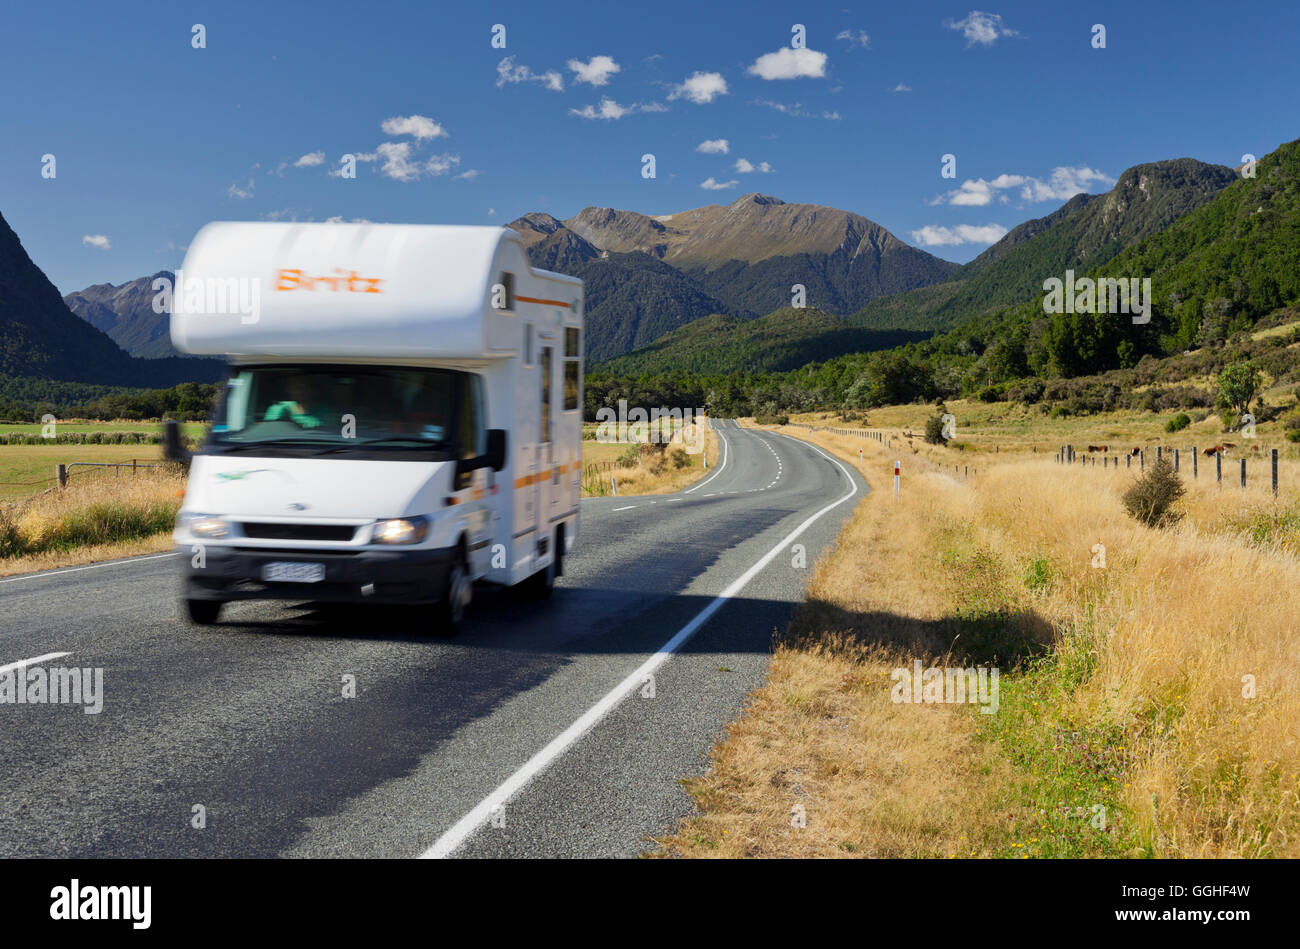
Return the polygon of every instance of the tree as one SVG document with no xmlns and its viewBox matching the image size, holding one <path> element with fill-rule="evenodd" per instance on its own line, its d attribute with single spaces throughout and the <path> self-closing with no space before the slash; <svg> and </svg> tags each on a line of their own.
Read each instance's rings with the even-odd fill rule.
<svg viewBox="0 0 1300 949">
<path fill-rule="evenodd" d="M 1224 418 L 1226 427 L 1233 430 L 1240 428 L 1242 415 L 1249 411 L 1249 406 L 1261 387 L 1262 381 L 1260 374 L 1250 361 L 1233 363 L 1224 368 L 1218 378 L 1219 391 L 1216 401 L 1216 407 Z M 1229 419 L 1227 413 L 1232 413 L 1233 418 Z"/>
</svg>

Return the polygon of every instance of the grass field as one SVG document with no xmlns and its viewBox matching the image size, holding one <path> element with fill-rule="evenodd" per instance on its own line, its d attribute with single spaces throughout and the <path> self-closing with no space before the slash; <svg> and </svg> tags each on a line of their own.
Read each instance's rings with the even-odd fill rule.
<svg viewBox="0 0 1300 949">
<path fill-rule="evenodd" d="M 161 423 L 156 421 L 119 420 L 115 421 L 73 420 L 58 420 L 55 429 L 57 433 L 126 432 L 154 434 L 161 432 Z M 37 435 L 42 434 L 44 427 L 42 423 L 16 423 L 0 422 L 0 436 L 10 432 Z M 182 433 L 191 438 L 199 436 L 204 430 L 206 423 L 200 422 L 180 422 Z"/>
<path fill-rule="evenodd" d="M 678 438 L 669 446 L 665 455 L 641 452 L 634 464 L 620 464 L 619 459 L 630 453 L 631 445 L 624 443 L 595 441 L 597 427 L 594 422 L 583 425 L 583 497 L 613 495 L 611 477 L 617 481 L 619 495 L 640 495 L 672 493 L 685 487 L 706 474 L 705 460 L 710 466 L 717 463 L 719 447 L 717 437 L 711 427 L 706 430 L 703 452 L 675 454 L 673 450 L 682 444 Z M 668 462 L 674 457 L 684 463 L 682 468 Z"/>
<path fill-rule="evenodd" d="M 941 467 L 953 449 L 923 445 L 905 466 L 902 495 L 892 498 L 892 464 L 898 452 L 871 441 L 789 427 L 785 432 L 816 442 L 857 466 L 874 489 L 859 505 L 832 552 L 813 568 L 807 598 L 774 653 L 769 677 L 714 752 L 710 772 L 687 784 L 699 810 L 661 843 L 661 853 L 689 856 L 1294 857 L 1300 854 L 1300 647 L 1294 592 L 1300 588 L 1300 484 L 1290 461 L 1278 500 L 1262 489 L 1217 488 L 1209 478 L 1189 483 L 1176 527 L 1147 528 L 1126 515 L 1119 498 L 1137 470 L 1058 465 L 1050 457 L 1007 451 L 985 454 L 979 476 L 960 477 Z M 896 702 L 893 688 L 919 658 L 925 666 L 1001 669 L 998 711 L 985 715 L 970 704 Z M 1082 442 L 1075 432 L 1057 431 L 1062 441 Z"/>
<path fill-rule="evenodd" d="M 1254 439 L 1243 438 L 1238 432 L 1225 433 L 1220 418 L 1212 413 L 1177 433 L 1166 433 L 1165 426 L 1180 410 L 1153 413 L 1129 411 L 1053 419 L 1042 413 L 1036 406 L 951 399 L 945 406 L 955 419 L 955 435 L 950 448 L 970 453 L 1055 453 L 1059 447 L 1068 443 L 1085 452 L 1088 445 L 1107 445 L 1111 453 L 1145 446 L 1152 454 L 1157 445 L 1186 450 L 1192 446 L 1205 447 L 1233 441 L 1238 449 L 1249 452 L 1252 445 L 1258 445 L 1261 452 L 1277 447 L 1282 457 L 1300 460 L 1300 444 L 1287 441 L 1280 420 L 1258 423 Z M 791 421 L 820 426 L 838 426 L 884 430 L 894 433 L 912 432 L 912 446 L 922 444 L 926 420 L 938 414 L 934 405 L 887 406 L 865 412 L 866 420 L 841 422 L 838 413 L 821 412 L 790 416 Z M 1184 410 L 1194 419 L 1208 410 Z"/>
<path fill-rule="evenodd" d="M 114 463 L 129 463 L 134 459 L 140 464 L 159 464 L 162 460 L 160 445 L 83 445 L 63 444 L 59 445 L 0 445 L 0 501 L 26 498 L 55 484 L 55 469 L 57 464 L 79 462 Z M 103 470 L 73 467 L 70 472 L 72 481 L 121 477 L 128 475 L 115 475 L 111 469 Z"/>
</svg>

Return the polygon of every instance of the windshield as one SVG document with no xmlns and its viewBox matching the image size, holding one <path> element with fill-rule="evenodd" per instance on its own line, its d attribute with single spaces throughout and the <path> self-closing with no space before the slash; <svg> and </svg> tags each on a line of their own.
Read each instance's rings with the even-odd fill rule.
<svg viewBox="0 0 1300 949">
<path fill-rule="evenodd" d="M 237 368 L 228 381 L 225 396 L 213 425 L 209 449 L 217 452 L 258 448 L 286 454 L 400 452 L 436 453 L 446 458 L 458 441 L 458 408 L 468 395 L 468 374 L 450 370 L 384 367 L 294 366 L 260 366 Z"/>
</svg>

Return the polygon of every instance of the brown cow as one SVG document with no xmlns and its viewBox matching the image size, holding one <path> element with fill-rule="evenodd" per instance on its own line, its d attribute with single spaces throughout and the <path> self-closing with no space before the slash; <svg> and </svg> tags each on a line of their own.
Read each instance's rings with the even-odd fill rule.
<svg viewBox="0 0 1300 949">
<path fill-rule="evenodd" d="M 1104 445 L 1098 446 L 1089 445 L 1087 449 L 1089 453 L 1102 452 L 1107 452 L 1109 447 Z"/>
<path fill-rule="evenodd" d="M 1221 445 L 1217 445 L 1215 446 L 1209 447 L 1203 450 L 1203 455 L 1208 456 L 1213 456 L 1217 454 L 1223 454 L 1225 446 Z"/>
<path fill-rule="evenodd" d="M 1138 456 L 1142 453 L 1142 449 L 1136 447 L 1131 450 L 1129 454 L 1134 457 Z"/>
</svg>

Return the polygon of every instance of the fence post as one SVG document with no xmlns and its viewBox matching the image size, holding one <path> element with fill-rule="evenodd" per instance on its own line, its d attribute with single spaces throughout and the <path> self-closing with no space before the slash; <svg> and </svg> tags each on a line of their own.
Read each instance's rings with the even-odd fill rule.
<svg viewBox="0 0 1300 949">
<path fill-rule="evenodd" d="M 62 488 L 66 487 L 68 479 L 67 465 L 61 463 L 56 465 L 56 478 L 58 487 Z"/>
<path fill-rule="evenodd" d="M 1198 476 L 1198 450 L 1196 446 L 1192 446 L 1191 450 L 1192 454 L 1193 474 L 1194 479 Z"/>
<path fill-rule="evenodd" d="M 1180 468 L 1180 452 L 1177 448 L 1173 450 L 1174 460 L 1174 469 L 1175 473 L 1179 472 Z"/>
<path fill-rule="evenodd" d="M 1143 450 L 1139 453 L 1140 465 L 1140 470 L 1144 470 L 1145 451 Z"/>
<path fill-rule="evenodd" d="M 1216 486 L 1221 487 L 1222 477 L 1222 454 L 1221 451 L 1215 453 L 1216 471 Z"/>
<path fill-rule="evenodd" d="M 1126 468 L 1131 468 L 1131 454 L 1126 456 Z"/>
<path fill-rule="evenodd" d="M 1157 462 L 1161 461 L 1162 455 L 1162 446 L 1157 446 Z"/>
<path fill-rule="evenodd" d="M 1278 482 L 1278 449 L 1271 449 L 1272 494 L 1276 497 L 1279 489 Z"/>
<path fill-rule="evenodd" d="M 1246 460 L 1244 457 L 1240 459 L 1240 485 L 1242 489 L 1246 489 Z"/>
</svg>

